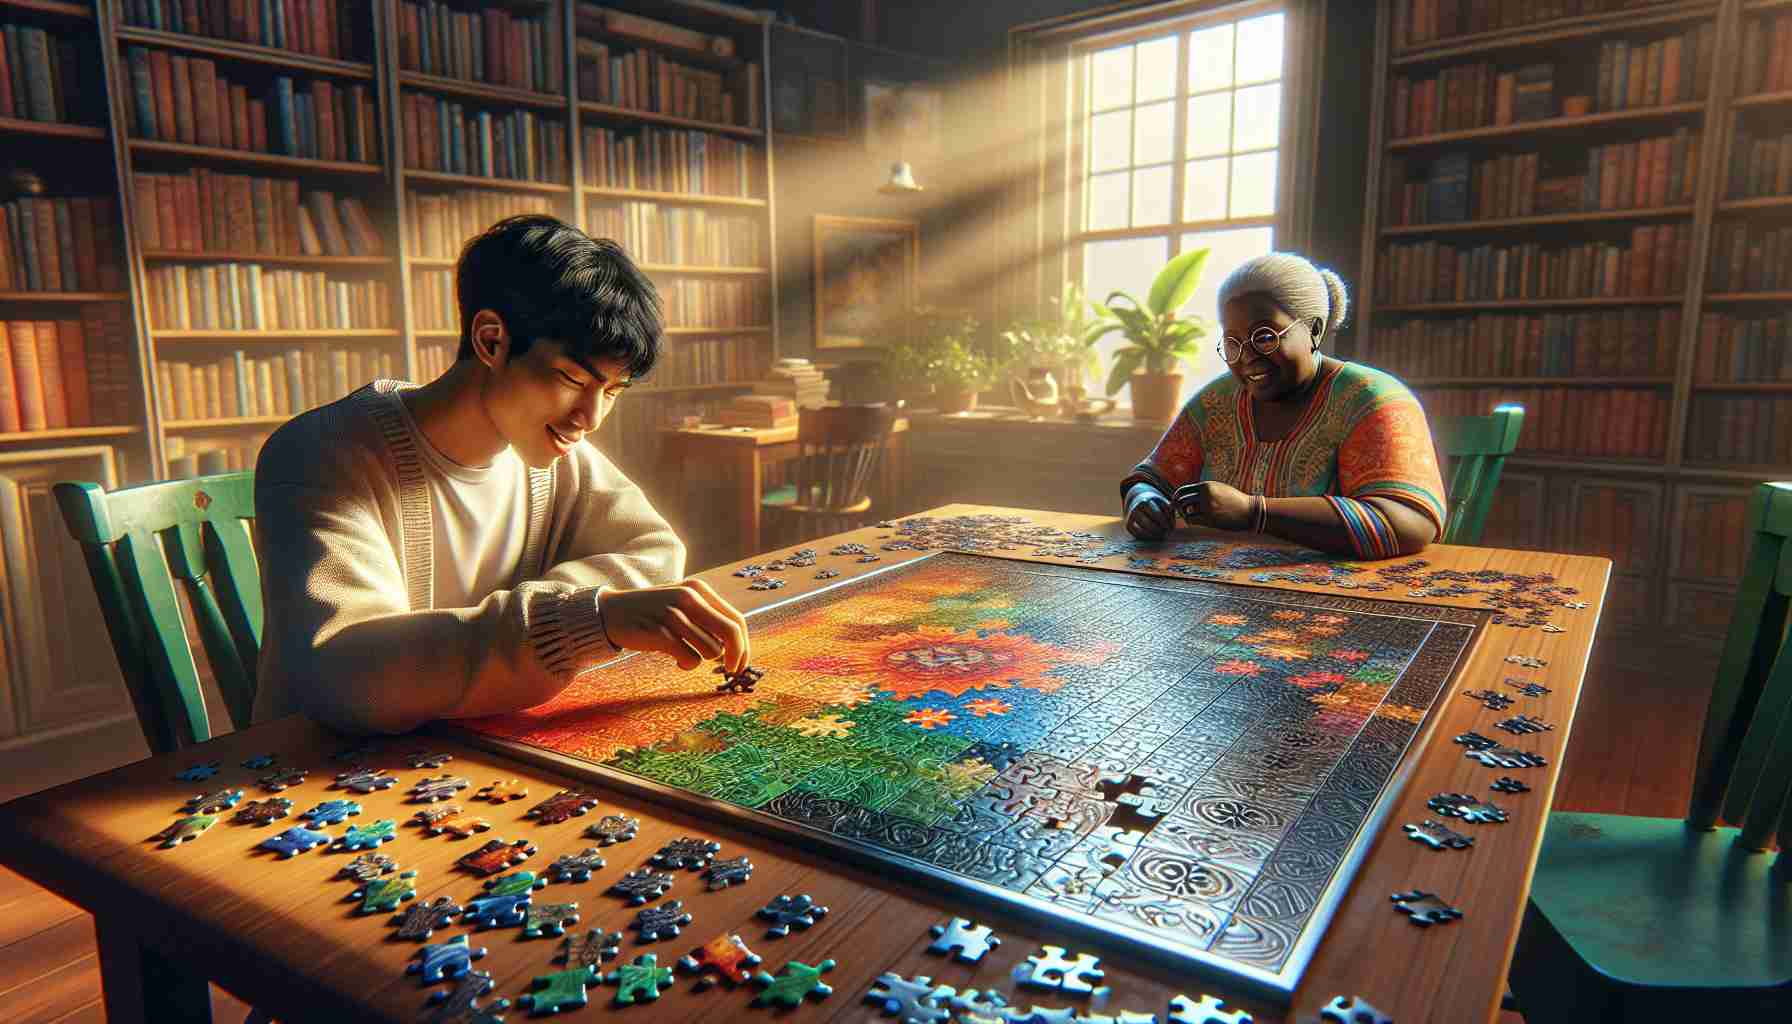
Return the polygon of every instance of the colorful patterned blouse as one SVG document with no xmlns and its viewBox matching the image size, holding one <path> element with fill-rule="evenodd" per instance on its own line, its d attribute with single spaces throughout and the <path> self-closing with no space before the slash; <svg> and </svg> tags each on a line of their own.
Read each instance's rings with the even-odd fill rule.
<svg viewBox="0 0 1792 1024">
<path fill-rule="evenodd" d="M 1258 441 L 1250 396 L 1230 372 L 1213 379 L 1189 400 L 1151 454 L 1121 484 L 1122 495 L 1134 482 L 1149 481 L 1170 497 L 1180 485 L 1203 480 L 1222 481 L 1244 492 L 1272 497 L 1325 496 L 1350 529 L 1358 556 L 1368 558 L 1389 557 L 1399 552 L 1390 523 L 1363 498 L 1382 495 L 1421 511 L 1434 524 L 1441 538 L 1446 514 L 1444 489 L 1426 417 L 1416 398 L 1401 382 L 1380 370 L 1327 357 L 1321 362 L 1316 392 L 1295 428 L 1280 441 Z"/>
</svg>

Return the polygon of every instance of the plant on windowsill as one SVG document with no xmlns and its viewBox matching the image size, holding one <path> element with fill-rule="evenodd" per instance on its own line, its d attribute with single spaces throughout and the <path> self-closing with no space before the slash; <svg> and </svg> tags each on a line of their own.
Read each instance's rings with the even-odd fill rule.
<svg viewBox="0 0 1792 1024">
<path fill-rule="evenodd" d="M 961 413 L 975 408 L 978 393 L 993 386 L 1001 369 L 996 359 L 977 350 L 974 343 L 980 322 L 968 314 L 946 312 L 927 307 L 917 307 L 902 322 L 905 326 L 890 333 L 885 345 L 885 371 L 896 385 L 924 385 L 930 387 L 941 412 Z"/>
<path fill-rule="evenodd" d="M 1177 312 L 1194 294 L 1210 250 L 1206 247 L 1179 254 L 1158 271 L 1144 304 L 1125 292 L 1114 291 L 1104 303 L 1091 303 L 1099 318 L 1091 343 L 1114 331 L 1121 331 L 1129 344 L 1117 351 L 1106 384 L 1106 393 L 1111 397 L 1127 384 L 1132 386 L 1133 419 L 1164 424 L 1175 416 L 1183 376 L 1177 370 L 1182 360 L 1196 358 L 1200 341 L 1208 333 L 1208 322 L 1199 315 L 1179 320 Z M 1125 299 L 1132 308 L 1116 306 L 1116 299 Z"/>
<path fill-rule="evenodd" d="M 1049 318 L 1018 318 L 998 337 L 1015 355 L 1014 362 L 1029 371 L 1025 382 L 1015 380 L 1016 391 L 1024 391 L 1029 402 L 1043 402 L 1042 390 L 1049 390 L 1054 401 L 1060 391 L 1066 410 L 1081 409 L 1087 392 L 1085 374 L 1100 367 L 1093 343 L 1101 334 L 1102 322 L 1090 316 L 1089 306 L 1080 288 L 1073 283 L 1066 283 Z M 1040 378 L 1041 369 L 1055 378 L 1055 388 L 1042 389 L 1038 385 L 1051 383 Z"/>
</svg>

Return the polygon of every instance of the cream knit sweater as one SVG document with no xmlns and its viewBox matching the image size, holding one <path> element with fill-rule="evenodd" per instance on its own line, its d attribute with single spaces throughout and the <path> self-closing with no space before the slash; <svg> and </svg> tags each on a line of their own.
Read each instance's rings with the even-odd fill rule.
<svg viewBox="0 0 1792 1024">
<path fill-rule="evenodd" d="M 522 560 L 510 584 L 472 607 L 435 609 L 432 601 L 433 551 L 431 506 L 419 452 L 398 408 L 398 391 L 415 385 L 383 379 L 285 423 L 259 453 L 255 479 L 256 532 L 265 621 L 257 675 L 256 722 L 297 711 L 349 732 L 404 732 L 438 717 L 472 717 L 515 710 L 547 700 L 583 671 L 615 652 L 604 631 L 597 599 L 600 587 L 637 588 L 682 579 L 686 549 L 636 486 L 591 444 L 580 444 L 550 468 L 529 471 L 528 506 L 492 528 L 525 530 Z"/>
</svg>

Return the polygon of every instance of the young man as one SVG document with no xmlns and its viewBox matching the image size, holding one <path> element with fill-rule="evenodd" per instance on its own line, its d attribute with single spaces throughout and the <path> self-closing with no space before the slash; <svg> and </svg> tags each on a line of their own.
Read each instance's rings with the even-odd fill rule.
<svg viewBox="0 0 1792 1024">
<path fill-rule="evenodd" d="M 719 658 L 731 672 L 747 667 L 749 651 L 745 618 L 706 584 L 683 576 L 686 549 L 638 489 L 585 439 L 632 382 L 653 368 L 664 327 L 656 291 L 620 248 L 547 216 L 524 215 L 501 221 L 466 246 L 456 272 L 462 336 L 456 364 L 423 387 L 384 379 L 282 425 L 258 456 L 255 499 L 265 621 L 258 672 L 257 721 L 295 711 L 350 732 L 403 732 L 436 718 L 476 717 L 534 706 L 556 695 L 577 674 L 625 649 L 668 652 L 687 670 Z"/>
</svg>

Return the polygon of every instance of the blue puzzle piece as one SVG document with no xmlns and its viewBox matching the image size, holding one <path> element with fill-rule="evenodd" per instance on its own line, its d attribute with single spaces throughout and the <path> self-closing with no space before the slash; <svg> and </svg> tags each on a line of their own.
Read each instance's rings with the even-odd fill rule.
<svg viewBox="0 0 1792 1024">
<path fill-rule="evenodd" d="M 345 851 L 372 849 L 396 837 L 396 822 L 392 819 L 381 819 L 364 826 L 353 826 L 342 836 L 335 841 L 334 848 Z"/>
<path fill-rule="evenodd" d="M 314 847 L 328 843 L 331 837 L 325 832 L 294 825 L 275 836 L 267 838 L 258 844 L 259 848 L 275 851 L 285 858 L 290 858 L 298 853 L 307 851 Z"/>
<path fill-rule="evenodd" d="M 241 767 L 252 770 L 263 770 L 273 765 L 277 759 L 275 755 L 257 755 L 241 762 Z"/>
<path fill-rule="evenodd" d="M 480 930 L 503 926 L 514 926 L 523 924 L 532 901 L 530 894 L 510 894 L 499 896 L 482 896 L 469 900 L 462 916 L 463 922 L 475 924 Z"/>
<path fill-rule="evenodd" d="M 211 761 L 192 765 L 179 773 L 174 778 L 180 781 L 191 782 L 205 781 L 215 775 L 221 766 L 219 761 Z"/>
<path fill-rule="evenodd" d="M 319 827 L 338 824 L 348 817 L 361 814 L 363 809 L 357 801 L 334 799 L 320 803 L 301 815 L 314 827 Z"/>
<path fill-rule="evenodd" d="M 459 935 L 444 943 L 423 946 L 413 955 L 413 959 L 419 961 L 406 966 L 406 973 L 419 974 L 421 983 L 425 985 L 437 983 L 445 979 L 459 979 L 471 970 L 470 961 L 483 958 L 487 953 L 486 947 L 470 947 L 467 935 Z"/>
</svg>

